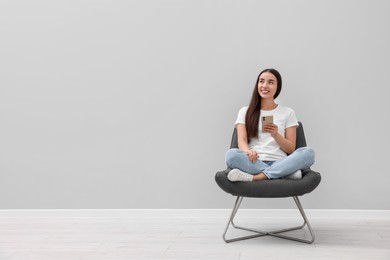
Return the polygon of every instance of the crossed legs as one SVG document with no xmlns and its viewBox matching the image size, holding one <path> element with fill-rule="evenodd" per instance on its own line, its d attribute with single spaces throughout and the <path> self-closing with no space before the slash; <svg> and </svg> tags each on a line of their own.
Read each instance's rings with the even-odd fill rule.
<svg viewBox="0 0 390 260">
<path fill-rule="evenodd" d="M 254 163 L 250 161 L 248 157 L 242 150 L 235 148 L 228 150 L 226 154 L 226 162 L 228 167 L 233 169 L 229 175 L 236 177 L 231 179 L 233 181 L 254 181 L 270 179 L 276 179 L 284 177 L 302 169 L 309 168 L 314 163 L 315 157 L 314 151 L 310 148 L 306 147 L 302 147 L 297 149 L 290 155 L 278 161 L 264 161 L 258 160 Z"/>
</svg>

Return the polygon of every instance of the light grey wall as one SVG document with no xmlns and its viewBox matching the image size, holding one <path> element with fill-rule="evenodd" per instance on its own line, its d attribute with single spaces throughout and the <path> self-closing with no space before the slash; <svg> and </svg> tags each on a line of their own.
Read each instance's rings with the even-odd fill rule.
<svg viewBox="0 0 390 260">
<path fill-rule="evenodd" d="M 299 120 L 304 122 L 308 144 L 316 150 L 317 162 L 312 168 L 322 173 L 323 181 L 315 191 L 302 199 L 305 208 L 328 209 L 390 209 L 390 172 L 387 166 L 390 129 L 388 115 L 390 110 L 389 93 L 390 43 L 390 2 L 385 0 L 345 1 L 289 1 L 161 1 L 157 0 L 119 1 L 21 1 L 0 1 L 0 207 L 4 209 L 41 208 L 230 208 L 234 199 L 219 189 L 214 180 L 215 171 L 225 169 L 224 155 L 229 145 L 234 122 L 239 108 L 248 103 L 258 72 L 267 67 L 275 67 L 283 74 L 284 88 L 278 102 L 294 108 Z M 292 201 L 280 200 L 248 200 L 246 208 L 290 208 Z"/>
</svg>

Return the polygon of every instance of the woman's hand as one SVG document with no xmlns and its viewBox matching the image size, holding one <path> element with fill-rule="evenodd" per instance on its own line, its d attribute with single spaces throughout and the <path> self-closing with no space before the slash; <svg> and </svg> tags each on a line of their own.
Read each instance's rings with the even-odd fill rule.
<svg viewBox="0 0 390 260">
<path fill-rule="evenodd" d="M 248 154 L 249 159 L 252 163 L 256 162 L 259 156 L 256 152 L 255 150 L 250 150 L 246 151 L 247 156 Z"/>
<path fill-rule="evenodd" d="M 272 137 L 275 137 L 278 133 L 278 126 L 275 124 L 266 124 L 264 127 L 264 132 L 266 132 L 270 133 Z"/>
</svg>

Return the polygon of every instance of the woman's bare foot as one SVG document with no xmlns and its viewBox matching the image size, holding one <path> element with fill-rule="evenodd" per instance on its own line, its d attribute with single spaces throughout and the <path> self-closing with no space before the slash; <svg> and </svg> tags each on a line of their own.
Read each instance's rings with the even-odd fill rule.
<svg viewBox="0 0 390 260">
<path fill-rule="evenodd" d="M 253 176 L 252 182 L 253 181 L 269 180 L 268 179 L 268 177 L 262 172 L 258 174 Z"/>
</svg>

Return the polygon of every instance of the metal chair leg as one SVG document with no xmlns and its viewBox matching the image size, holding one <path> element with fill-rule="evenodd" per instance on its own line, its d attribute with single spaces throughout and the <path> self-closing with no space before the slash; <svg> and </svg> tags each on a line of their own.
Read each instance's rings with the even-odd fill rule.
<svg viewBox="0 0 390 260">
<path fill-rule="evenodd" d="M 235 203 L 231 214 L 229 219 L 225 230 L 223 234 L 223 238 L 226 243 L 238 241 L 248 239 L 262 236 L 266 235 L 265 233 L 261 233 L 261 234 L 245 236 L 236 238 L 228 239 L 226 238 L 226 234 L 228 230 L 230 225 L 231 225 L 236 228 L 241 229 L 240 227 L 236 226 L 233 222 L 233 220 L 236 214 L 243 199 L 243 197 L 237 196 L 236 202 Z"/>
<path fill-rule="evenodd" d="M 243 227 L 236 225 L 233 221 L 240 206 L 243 199 L 243 197 L 238 196 L 235 203 L 231 214 L 229 219 L 225 230 L 223 234 L 223 238 L 226 243 L 244 240 L 268 235 L 271 236 L 310 244 L 314 242 L 315 236 L 310 224 L 307 218 L 303 208 L 297 196 L 293 197 L 295 202 L 304 221 L 302 225 L 295 227 L 267 232 L 249 228 Z M 230 225 L 232 225 L 234 228 L 253 232 L 258 234 L 245 236 L 227 239 L 226 235 Z M 280 234 L 286 232 L 301 229 L 303 229 L 307 224 L 311 237 L 309 240 Z"/>
</svg>

